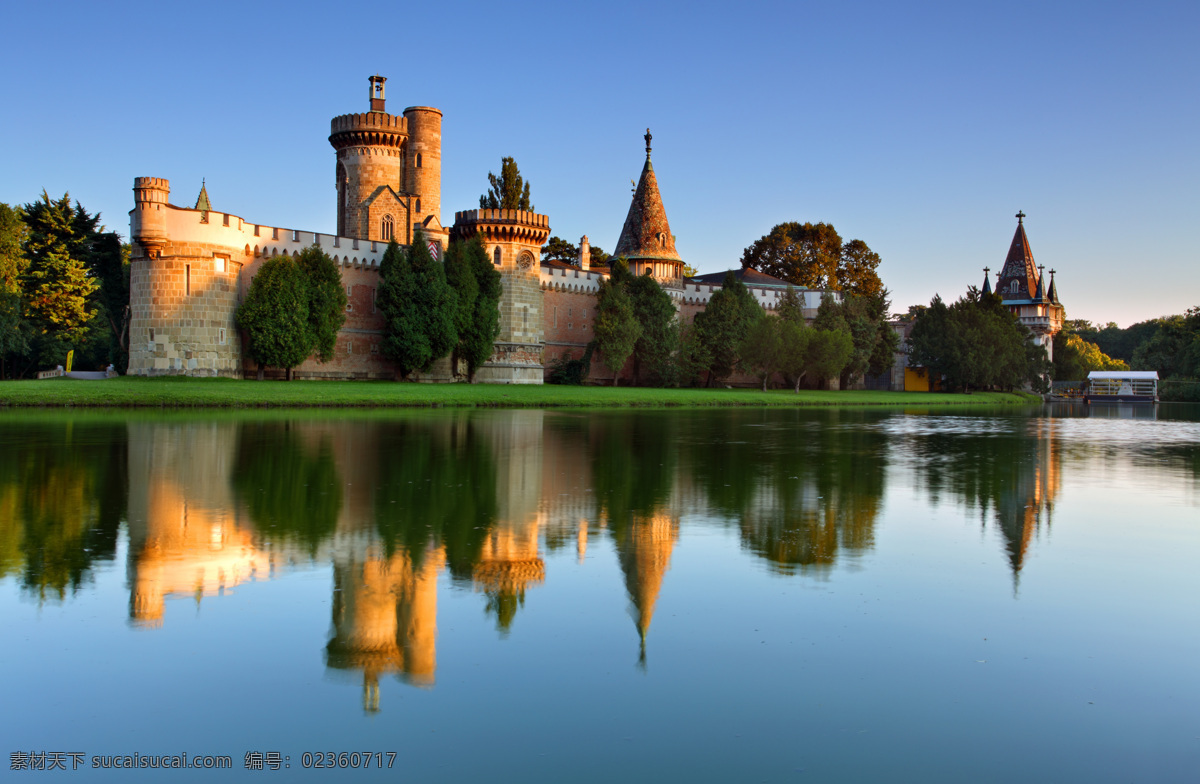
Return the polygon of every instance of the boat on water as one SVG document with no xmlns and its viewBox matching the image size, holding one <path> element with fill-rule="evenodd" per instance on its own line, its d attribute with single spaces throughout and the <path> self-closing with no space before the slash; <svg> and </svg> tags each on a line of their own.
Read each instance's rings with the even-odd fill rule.
<svg viewBox="0 0 1200 784">
<path fill-rule="evenodd" d="M 1159 402 L 1158 391 L 1158 375 L 1156 371 L 1091 371 L 1084 392 L 1084 404 L 1101 403 L 1155 403 Z"/>
</svg>

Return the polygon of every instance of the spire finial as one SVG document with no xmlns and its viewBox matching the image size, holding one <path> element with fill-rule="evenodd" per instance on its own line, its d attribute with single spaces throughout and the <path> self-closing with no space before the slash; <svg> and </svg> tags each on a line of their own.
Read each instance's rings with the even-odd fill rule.
<svg viewBox="0 0 1200 784">
<path fill-rule="evenodd" d="M 985 271 L 985 277 L 990 271 L 990 267 L 985 266 L 983 269 L 984 273 Z"/>
<path fill-rule="evenodd" d="M 646 133 L 644 137 L 646 144 L 646 149 L 647 159 L 651 158 L 650 157 L 651 151 L 651 145 L 652 135 L 649 128 L 647 128 Z"/>
<path fill-rule="evenodd" d="M 1024 223 L 1023 222 L 1023 218 L 1027 216 L 1023 213 L 1024 212 L 1019 210 L 1020 211 L 1014 216 L 1018 218 L 1019 225 Z"/>
</svg>

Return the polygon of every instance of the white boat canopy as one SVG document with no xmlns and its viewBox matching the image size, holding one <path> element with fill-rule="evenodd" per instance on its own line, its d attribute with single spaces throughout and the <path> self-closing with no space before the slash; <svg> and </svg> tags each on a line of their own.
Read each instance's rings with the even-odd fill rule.
<svg viewBox="0 0 1200 784">
<path fill-rule="evenodd" d="M 1153 380 L 1158 381 L 1158 376 L 1157 371 L 1091 371 L 1088 376 L 1088 380 Z"/>
</svg>

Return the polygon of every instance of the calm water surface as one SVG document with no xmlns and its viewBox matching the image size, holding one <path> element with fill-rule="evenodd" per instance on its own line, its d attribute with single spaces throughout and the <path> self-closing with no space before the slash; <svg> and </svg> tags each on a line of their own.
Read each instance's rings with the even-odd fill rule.
<svg viewBox="0 0 1200 784">
<path fill-rule="evenodd" d="M 160 781 L 163 772 L 91 769 L 98 755 L 229 755 L 235 777 L 436 781 L 1196 781 L 1200 776 L 1200 408 L 1163 405 L 1157 411 L 1050 409 L 942 413 L 858 411 L 567 412 L 533 411 L 312 414 L 0 414 L 0 618 L 3 622 L 4 772 L 10 776 Z M 11 771 L 14 753 L 83 752 L 81 771 L 56 774 Z M 304 770 L 305 753 L 395 753 L 363 771 Z M 246 771 L 247 753 L 279 753 L 280 771 Z M 230 774 L 183 770 L 167 777 L 210 781 Z"/>
</svg>

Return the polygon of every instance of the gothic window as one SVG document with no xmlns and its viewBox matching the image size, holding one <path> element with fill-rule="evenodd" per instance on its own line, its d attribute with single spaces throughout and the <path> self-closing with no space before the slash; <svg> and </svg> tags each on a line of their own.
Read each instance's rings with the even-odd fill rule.
<svg viewBox="0 0 1200 784">
<path fill-rule="evenodd" d="M 498 245 L 494 250 L 493 256 L 494 266 L 501 266 L 501 250 Z"/>
<path fill-rule="evenodd" d="M 416 212 L 420 213 L 421 211 L 421 199 L 417 197 L 415 205 Z"/>
<path fill-rule="evenodd" d="M 422 156 L 419 152 L 416 156 L 415 168 L 422 168 Z"/>
<path fill-rule="evenodd" d="M 382 240 L 389 241 L 393 238 L 394 228 L 394 218 L 390 215 L 385 215 L 382 220 L 380 234 Z"/>
</svg>

